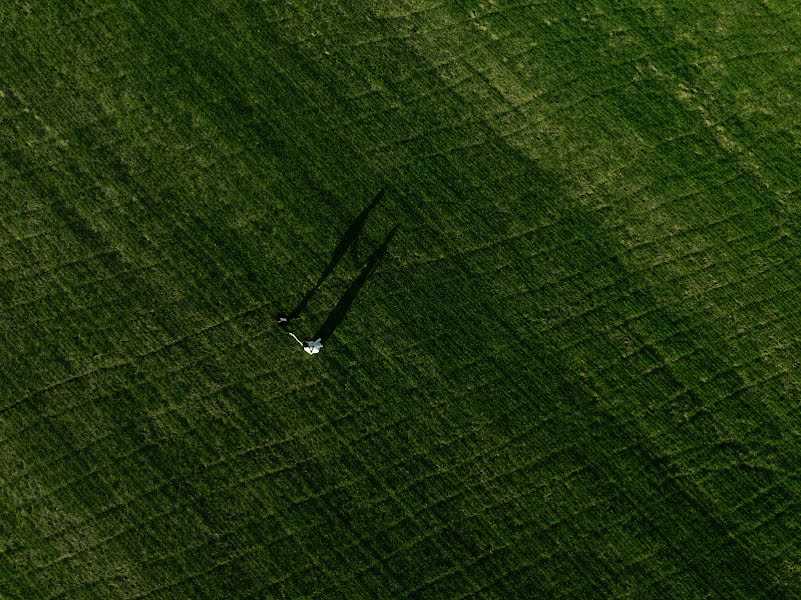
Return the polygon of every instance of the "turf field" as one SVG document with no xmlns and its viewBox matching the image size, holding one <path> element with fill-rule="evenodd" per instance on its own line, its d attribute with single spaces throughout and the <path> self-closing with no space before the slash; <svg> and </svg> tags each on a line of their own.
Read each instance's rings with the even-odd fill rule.
<svg viewBox="0 0 801 600">
<path fill-rule="evenodd" d="M 797 195 L 801 172 L 801 10 L 788 0 L 645 1 L 286 0 L 6 2 L 0 6 L 0 597 L 13 599 L 144 598 L 236 599 L 789 598 L 801 598 L 801 201 Z M 325 348 L 313 358 L 272 322 L 276 312 L 297 307 L 308 298 L 291 330 L 304 340 L 324 329 Z M 378 199 L 358 228 L 359 214 Z"/>
</svg>

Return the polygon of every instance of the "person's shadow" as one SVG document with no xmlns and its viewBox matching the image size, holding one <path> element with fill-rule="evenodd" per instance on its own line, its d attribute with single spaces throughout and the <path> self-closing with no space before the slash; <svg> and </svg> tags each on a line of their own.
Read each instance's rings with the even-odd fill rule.
<svg viewBox="0 0 801 600">
<path fill-rule="evenodd" d="M 342 297 L 315 334 L 312 339 L 320 339 L 324 345 L 343 320 L 356 297 L 365 284 L 372 273 L 386 254 L 390 243 L 397 232 L 398 227 L 394 226 L 381 245 L 376 249 L 370 257 L 359 275 L 350 285 Z"/>
<path fill-rule="evenodd" d="M 334 270 L 342 258 L 351 246 L 355 249 L 358 238 L 363 228 L 368 217 L 372 211 L 379 203 L 383 198 L 386 190 L 382 189 L 372 200 L 369 205 L 365 207 L 347 229 L 339 243 L 334 250 L 332 255 L 328 263 L 315 284 L 304 296 L 298 305 L 291 311 L 287 317 L 288 322 L 298 318 L 318 290 Z"/>
</svg>

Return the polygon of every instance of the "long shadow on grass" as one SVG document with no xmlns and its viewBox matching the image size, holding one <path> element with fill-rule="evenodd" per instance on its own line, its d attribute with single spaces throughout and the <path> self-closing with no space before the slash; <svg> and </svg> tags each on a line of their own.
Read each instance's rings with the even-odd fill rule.
<svg viewBox="0 0 801 600">
<path fill-rule="evenodd" d="M 379 248 L 371 255 L 361 273 L 350 285 L 345 293 L 326 319 L 312 339 L 321 339 L 324 345 L 345 317 L 349 309 L 359 292 L 363 288 L 371 274 L 386 254 L 390 243 L 399 228 L 395 225 Z"/>
<path fill-rule="evenodd" d="M 289 315 L 289 320 L 296 319 L 306 307 L 308 303 L 317 291 L 334 270 L 341 259 L 350 247 L 355 245 L 367 219 L 372 210 L 377 206 L 384 196 L 386 190 L 382 189 L 373 199 L 369 205 L 365 207 L 348 228 L 345 232 L 341 240 L 334 250 L 332 256 L 327 265 L 315 284 L 305 295 L 301 301 Z"/>
</svg>

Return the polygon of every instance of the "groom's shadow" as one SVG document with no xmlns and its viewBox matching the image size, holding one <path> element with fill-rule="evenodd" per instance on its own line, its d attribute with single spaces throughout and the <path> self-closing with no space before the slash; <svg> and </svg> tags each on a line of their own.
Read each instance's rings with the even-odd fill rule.
<svg viewBox="0 0 801 600">
<path fill-rule="evenodd" d="M 297 306 L 290 312 L 286 319 L 290 321 L 298 318 L 318 290 L 335 269 L 338 264 L 349 248 L 355 251 L 359 236 L 364 227 L 366 221 L 370 214 L 383 198 L 386 190 L 382 189 L 360 213 L 344 233 L 342 238 L 334 250 L 329 262 L 316 282 L 308 291 Z"/>
</svg>

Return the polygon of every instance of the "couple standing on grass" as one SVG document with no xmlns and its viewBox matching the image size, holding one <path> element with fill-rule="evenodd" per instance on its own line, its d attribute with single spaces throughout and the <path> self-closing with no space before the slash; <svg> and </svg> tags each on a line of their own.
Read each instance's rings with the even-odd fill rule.
<svg viewBox="0 0 801 600">
<path fill-rule="evenodd" d="M 315 335 L 315 341 L 302 341 L 290 331 L 290 335 L 303 346 L 304 351 L 311 355 L 319 353 L 323 346 L 323 340 L 327 340 L 342 320 L 359 291 L 364 285 L 370 275 L 386 252 L 389 244 L 397 229 L 395 226 L 382 244 L 368 260 L 366 265 L 359 276 L 352 282 L 348 289 Z M 334 270 L 340 260 L 346 252 L 356 241 L 370 213 L 385 195 L 382 189 L 367 207 L 365 207 L 347 229 L 323 272 L 313 287 L 309 290 L 300 303 L 290 314 L 280 313 L 276 316 L 276 324 L 286 331 L 291 320 L 298 318 L 312 297 Z"/>
<path fill-rule="evenodd" d="M 302 342 L 293 332 L 288 332 L 293 338 L 301 344 L 304 350 L 311 355 L 319 353 L 323 346 L 321 337 L 314 341 L 310 341 Z M 280 313 L 276 318 L 276 324 L 283 329 L 287 329 L 290 319 L 286 314 Z"/>
</svg>

